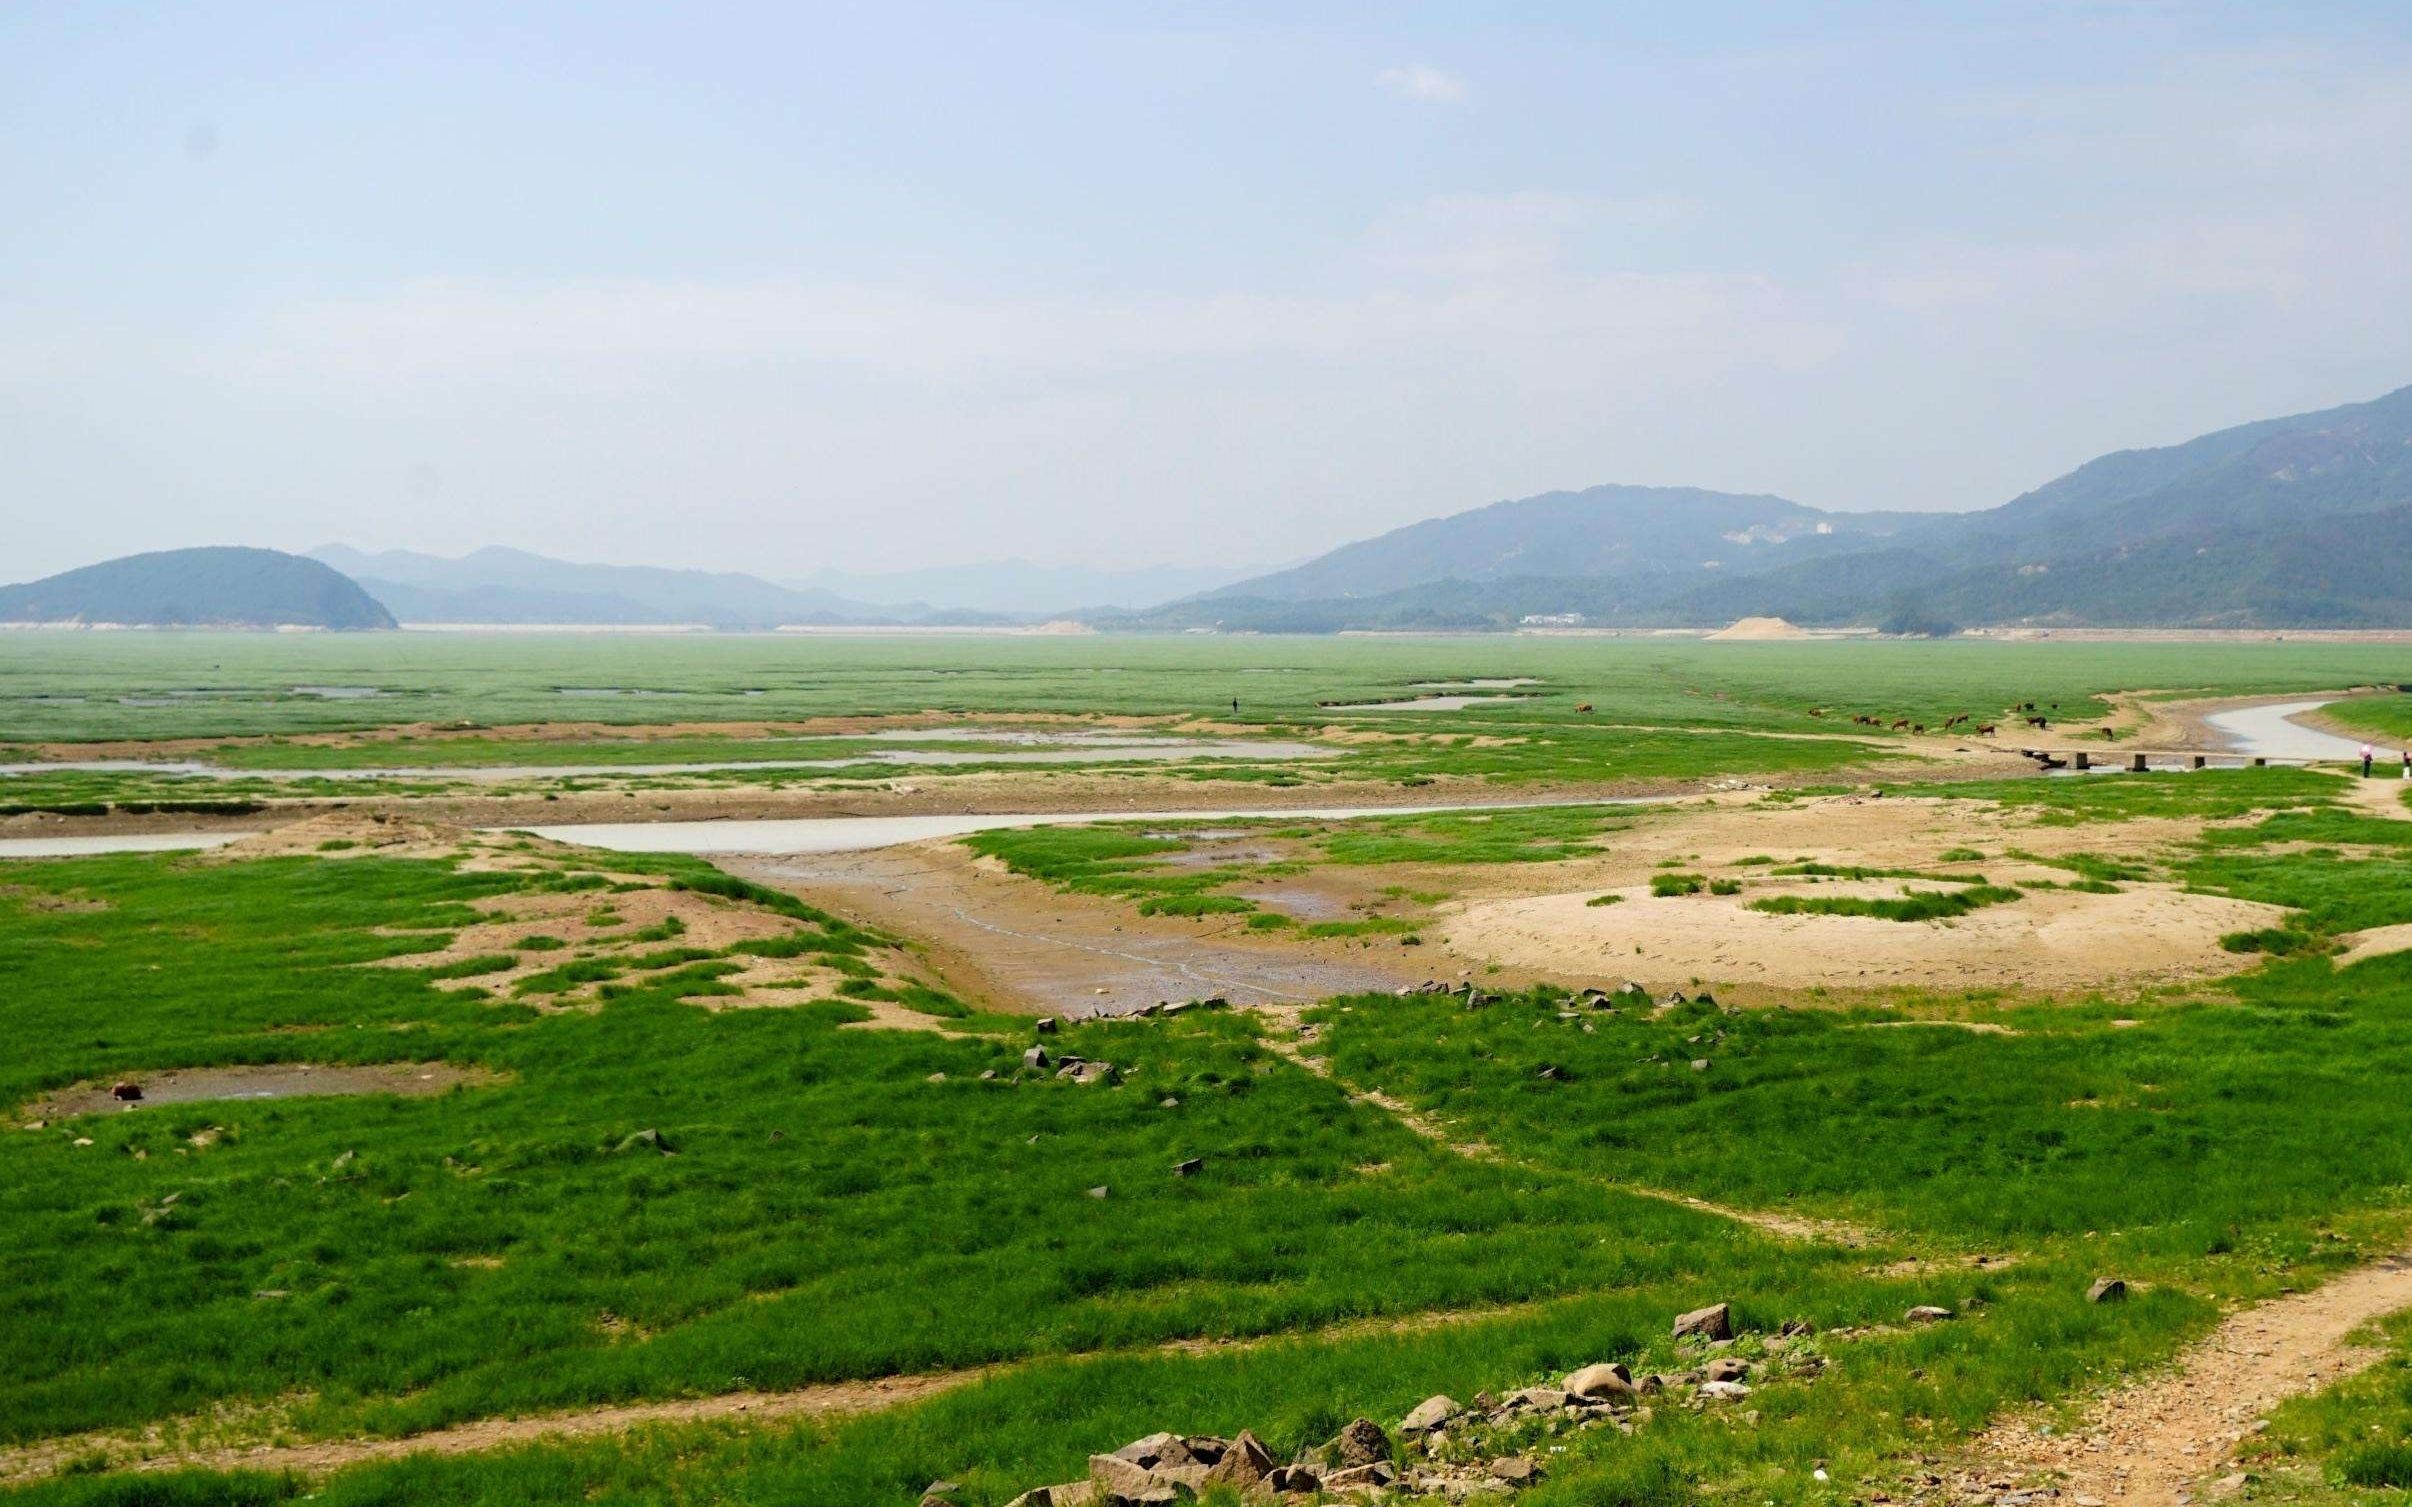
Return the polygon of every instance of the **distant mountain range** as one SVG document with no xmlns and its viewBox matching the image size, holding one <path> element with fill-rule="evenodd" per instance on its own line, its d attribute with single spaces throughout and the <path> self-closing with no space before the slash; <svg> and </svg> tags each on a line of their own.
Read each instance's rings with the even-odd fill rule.
<svg viewBox="0 0 2412 1507">
<path fill-rule="evenodd" d="M 313 558 L 342 571 L 382 602 L 404 623 L 527 625 L 560 624 L 633 626 L 700 625 L 721 629 L 767 629 L 787 625 L 833 625 L 924 621 L 932 611 L 919 603 L 902 609 L 846 599 L 826 591 L 782 586 L 750 574 L 570 563 L 514 549 L 492 546 L 455 559 L 399 550 L 371 553 L 332 543 L 309 552 Z"/>
<path fill-rule="evenodd" d="M 1263 567 L 1157 565 L 1124 569 L 1038 565 L 1021 559 L 883 573 L 860 573 L 826 570 L 783 583 L 801 590 L 823 591 L 889 608 L 933 610 L 921 604 L 938 604 L 939 608 L 1045 617 L 1074 616 L 1098 609 L 1138 610 L 1212 590 L 1257 574 Z"/>
<path fill-rule="evenodd" d="M 1039 566 L 1020 561 L 918 570 L 882 575 L 824 571 L 804 580 L 777 582 L 749 574 L 570 563 L 510 548 L 489 547 L 455 559 L 402 550 L 373 553 L 331 543 L 309 553 L 351 576 L 406 623 L 457 624 L 701 625 L 724 629 L 761 629 L 789 625 L 1008 625 L 1093 611 L 1143 609 L 1247 575 L 1240 569 L 1158 567 L 1121 571 Z"/>
<path fill-rule="evenodd" d="M 2412 387 L 2370 402 L 2235 427 L 2171 447 L 2109 454 L 1997 508 L 1966 514 L 1830 513 L 1775 497 L 1614 485 L 1511 501 L 1405 527 L 1284 570 L 1100 625 L 1302 631 L 1505 627 L 1530 617 L 1574 617 L 1598 626 L 1712 626 L 1757 614 L 1814 626 L 1866 625 L 1915 632 L 1962 625 L 2268 627 L 2412 626 Z"/>
<path fill-rule="evenodd" d="M 26 584 L 0 587 L 0 623 L 17 623 L 232 628 L 308 627 L 338 629 L 393 628 L 396 622 L 385 607 L 346 575 L 318 561 L 273 550 L 241 547 L 200 547 L 139 554 L 73 570 Z"/>
<path fill-rule="evenodd" d="M 2238 426 L 2170 447 L 2112 453 L 1996 508 L 1962 515 L 1824 511 L 1774 496 L 1611 485 L 1508 501 L 1404 527 L 1281 570 L 1234 582 L 1211 566 L 1104 571 L 1008 563 L 861 577 L 828 572 L 788 585 L 745 574 L 570 563 L 499 547 L 457 558 L 326 545 L 305 558 L 262 549 L 204 548 L 136 555 L 0 590 L 0 622 L 373 628 L 404 624 L 793 626 L 1006 625 L 1070 616 L 1107 628 L 1325 632 L 1353 629 L 1496 630 L 1534 619 L 1610 627 L 1712 627 L 1750 616 L 1780 616 L 1802 626 L 1867 626 L 1895 632 L 1944 632 L 1961 625 L 2251 628 L 2412 626 L 2412 387 L 2369 402 Z M 1184 588 L 1194 594 L 1151 608 L 1148 600 Z"/>
</svg>

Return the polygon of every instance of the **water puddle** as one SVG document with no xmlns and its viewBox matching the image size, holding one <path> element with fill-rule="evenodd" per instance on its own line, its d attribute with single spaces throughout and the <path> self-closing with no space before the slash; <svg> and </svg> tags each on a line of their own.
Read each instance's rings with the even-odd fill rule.
<svg viewBox="0 0 2412 1507">
<path fill-rule="evenodd" d="M 1324 705 L 1320 710 L 1342 712 L 1455 711 L 1481 706 L 1522 704 L 1534 698 L 1508 695 L 1476 694 L 1434 695 L 1404 700 Z"/>
<path fill-rule="evenodd" d="M 2239 753 L 2256 757 L 2333 761 L 2359 759 L 2361 742 L 2296 724 L 2293 718 L 2330 704 L 2334 698 L 2267 703 L 2208 714 L 2204 721 Z"/>
<path fill-rule="evenodd" d="M 858 753 L 803 759 L 704 760 L 662 763 L 455 765 L 248 769 L 195 761 L 154 761 L 106 759 L 0 763 L 0 778 L 61 773 L 142 773 L 203 779 L 295 781 L 453 780 L 486 782 L 562 778 L 641 777 L 747 771 L 844 769 L 867 764 L 922 768 L 968 764 L 1045 765 L 1235 759 L 1292 762 L 1346 757 L 1342 751 L 1301 743 L 1276 741 L 1149 739 L 1092 742 L 1052 747 L 921 749 L 867 748 Z M 983 742 L 1015 741 L 983 735 Z"/>
<path fill-rule="evenodd" d="M 13 838 L 0 838 L 0 859 L 37 859 L 88 856 L 117 853 L 179 852 L 218 848 L 260 833 L 245 832 L 139 833 Z"/>
<path fill-rule="evenodd" d="M 1188 823 L 1245 820 L 1342 820 L 1496 809 L 1515 810 L 1543 807 L 1651 804 L 1667 797 L 1623 797 L 1582 801 L 1306 808 L 1252 808 L 1175 812 L 1118 811 L 962 814 L 750 820 L 717 820 L 557 825 L 529 829 L 539 837 L 620 852 L 705 854 L 746 853 L 777 855 L 855 852 L 990 831 L 1054 825 L 1124 822 L 1157 823 L 1169 828 Z"/>
<path fill-rule="evenodd" d="M 1415 689 L 1442 692 L 1457 692 L 1512 689 L 1540 685 L 1544 682 L 1536 677 L 1499 677 L 1493 678 L 1476 677 L 1455 681 L 1432 681 L 1411 683 Z"/>
</svg>

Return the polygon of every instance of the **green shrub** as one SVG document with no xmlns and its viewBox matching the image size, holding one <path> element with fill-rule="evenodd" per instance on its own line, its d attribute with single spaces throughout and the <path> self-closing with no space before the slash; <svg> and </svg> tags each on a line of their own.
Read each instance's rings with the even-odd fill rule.
<svg viewBox="0 0 2412 1507">
<path fill-rule="evenodd" d="M 1990 905 L 2013 902 L 2023 893 L 2015 888 L 1980 884 L 1958 891 L 1906 891 L 1900 898 L 1876 898 L 1784 895 L 1748 901 L 1749 909 L 1771 914 L 1817 914 L 1870 917 L 1900 922 L 1916 922 L 1951 919 Z"/>
</svg>

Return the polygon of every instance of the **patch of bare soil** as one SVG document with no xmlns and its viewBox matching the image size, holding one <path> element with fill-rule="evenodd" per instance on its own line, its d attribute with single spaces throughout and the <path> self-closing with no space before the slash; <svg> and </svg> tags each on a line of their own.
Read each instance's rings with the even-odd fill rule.
<svg viewBox="0 0 2412 1507">
<path fill-rule="evenodd" d="M 2268 907 L 2137 883 L 2112 896 L 2046 888 L 1943 924 L 1748 911 L 1745 902 L 1773 894 L 1891 896 L 1910 888 L 1948 889 L 1942 881 L 1820 882 L 1772 879 L 1771 869 L 1801 858 L 1845 866 L 1981 873 L 1997 884 L 2067 881 L 2069 873 L 2005 855 L 2013 849 L 2046 858 L 2078 853 L 2147 860 L 2195 837 L 2202 824 L 2170 818 L 2055 828 L 1986 803 L 1855 795 L 1780 803 L 1726 796 L 1649 810 L 1608 840 L 1606 855 L 1554 863 L 1459 871 L 1435 883 L 1467 897 L 1446 912 L 1438 934 L 1454 955 L 1563 982 L 1594 983 L 1632 977 L 1649 984 L 1866 990 L 1947 985 L 2042 991 L 2225 975 L 2256 961 L 2218 947 L 2220 934 L 2274 924 L 2283 913 Z M 1667 865 L 1744 885 L 1738 895 L 1652 896 L 1648 881 Z M 1966 848 L 1982 853 L 1979 861 L 1941 865 L 1941 854 Z M 1625 897 L 1608 906 L 1586 904 L 1607 892 Z"/>
<path fill-rule="evenodd" d="M 2372 928 L 2340 938 L 2346 944 L 2344 950 L 2333 959 L 2336 967 L 2344 968 L 2374 958 L 2412 950 L 2412 923 Z"/>
<path fill-rule="evenodd" d="M 1222 996 L 1240 1004 L 1300 1004 L 1343 993 L 1385 990 L 1430 977 L 1420 949 L 1403 949 L 1387 937 L 1369 947 L 1343 943 L 1309 943 L 1248 931 L 1224 918 L 1144 917 L 1127 903 L 1067 893 L 978 860 L 951 840 L 858 853 L 727 859 L 720 866 L 793 893 L 836 914 L 915 939 L 932 969 L 958 995 L 1009 1010 L 1077 1015 L 1129 1013 L 1160 1002 Z"/>
<path fill-rule="evenodd" d="M 1780 616 L 1749 616 L 1737 620 L 1726 627 L 1705 635 L 1705 641 L 1766 641 L 1807 639 L 1810 635 Z"/>
<path fill-rule="evenodd" d="M 46 1121 L 91 1114 L 136 1111 L 149 1107 L 200 1102 L 382 1094 L 406 1097 L 430 1097 L 458 1087 L 488 1086 L 505 1081 L 502 1076 L 480 1067 L 433 1063 L 367 1065 L 295 1063 L 177 1069 L 135 1074 L 121 1080 L 82 1083 L 46 1095 L 23 1109 L 23 1118 Z M 139 1089 L 139 1099 L 120 1099 L 113 1091 L 120 1081 Z"/>
<path fill-rule="evenodd" d="M 1645 886 L 1622 890 L 1623 903 L 1592 907 L 1593 891 L 1471 905 L 1442 934 L 1453 951 L 1583 981 L 1616 969 L 1647 982 L 1746 982 L 1787 989 L 1917 987 L 1947 981 L 1954 987 L 2052 991 L 2147 984 L 2223 975 L 2256 965 L 2258 959 L 2221 948 L 2222 934 L 2282 924 L 2286 913 L 2278 907 L 2139 884 L 2112 895 L 2042 890 L 1947 921 L 1903 922 L 1868 916 L 1766 913 L 1749 909 L 1747 901 L 1768 895 L 1891 897 L 1905 890 L 1895 881 L 1753 887 L 1736 896 L 1653 896 Z"/>
<path fill-rule="evenodd" d="M 2168 1372 L 2112 1391 L 2094 1402 L 2076 1428 L 2045 1432 L 2042 1418 L 2024 1417 L 1999 1422 L 1978 1439 L 1976 1473 L 1962 1485 L 1962 1496 L 1993 1496 L 1997 1481 L 2049 1478 L 2076 1504 L 2099 1503 L 2109 1507 L 2162 1507 L 2183 1501 L 2195 1483 L 2221 1472 L 2232 1451 L 2259 1420 L 2284 1399 L 2335 1383 L 2377 1361 L 2384 1351 L 2351 1342 L 2356 1330 L 2412 1304 L 2412 1255 L 2395 1256 L 2336 1278 L 2321 1287 L 2238 1312 L 2182 1355 Z"/>
<path fill-rule="evenodd" d="M 2412 783 L 2396 777 L 2348 781 L 2345 793 L 2346 803 L 2362 813 L 2392 820 L 2412 821 L 2412 805 L 2406 805 L 2407 794 L 2412 794 Z"/>
</svg>

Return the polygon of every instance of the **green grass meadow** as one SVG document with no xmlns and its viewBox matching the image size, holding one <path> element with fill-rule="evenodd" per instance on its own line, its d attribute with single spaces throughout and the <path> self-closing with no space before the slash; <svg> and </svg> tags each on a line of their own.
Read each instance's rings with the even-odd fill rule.
<svg viewBox="0 0 2412 1507">
<path fill-rule="evenodd" d="M 2352 804 L 2335 775 L 2275 770 L 1887 785 L 1888 791 L 1991 804 L 2011 828 L 1935 865 L 2029 862 L 2018 828 L 2156 834 L 2050 860 L 2076 888 L 2166 882 L 2286 908 L 2234 979 L 2043 1003 L 1934 984 L 1883 998 L 1571 1009 L 1564 990 L 1325 1000 L 1295 1046 L 1257 1015 L 1219 1010 L 1065 1025 L 1057 1035 L 897 979 L 913 949 L 688 859 L 577 855 L 505 873 L 351 851 L 255 859 L 135 855 L 0 864 L 0 1450 L 103 1435 L 62 1473 L 0 1493 L 38 1507 L 202 1507 L 206 1504 L 907 1504 L 945 1477 L 960 1507 L 996 1507 L 1140 1433 L 1257 1431 L 1283 1456 L 1362 1414 L 1389 1423 L 1429 1393 L 1503 1392 L 1599 1359 L 1673 1370 L 1672 1315 L 1729 1300 L 1751 1356 L 1787 1321 L 1812 1329 L 1738 1409 L 1661 1405 L 1645 1428 L 1570 1435 L 1528 1507 L 1838 1507 L 1905 1493 L 2004 1408 L 2055 1406 L 2165 1360 L 2224 1312 L 2396 1250 L 2412 1224 L 2412 953 L 2337 967 L 2340 936 L 2412 920 L 2412 825 Z M 1293 736 L 1331 724 L 1422 736 L 1347 744 L 1346 778 L 1517 784 L 1735 774 L 1844 782 L 1891 745 L 1849 714 L 1942 718 L 2032 699 L 2090 719 L 2114 690 L 2294 692 L 2411 677 L 2388 645 L 1750 644 L 1578 639 L 874 639 L 0 634 L 0 722 L 16 740 L 248 738 L 427 724 L 369 751 L 245 743 L 260 768 L 522 757 L 490 728 L 562 717 L 634 725 L 919 712 L 1210 715 Z M 1598 805 L 1244 824 L 1283 856 L 1218 870 L 1173 864 L 1185 841 L 1117 825 L 983 833 L 969 844 L 1031 878 L 1164 914 L 1265 916 L 1233 886 L 1331 865 L 1371 895 L 1436 906 L 1409 870 L 1567 859 L 1652 816 Z M 109 1438 L 152 1430 L 194 1445 L 397 1439 L 480 1419 L 979 1368 L 987 1375 L 919 1402 L 849 1417 L 680 1425 L 308 1472 L 123 1470 Z M 2412 1327 L 2396 1326 L 2381 1369 L 2282 1411 L 2266 1438 L 2273 1483 L 2319 1507 L 2412 1494 Z M 408 963 L 518 895 L 611 911 L 628 888 L 659 885 L 777 923 L 778 937 L 717 948 L 666 925 L 610 963 L 536 939 L 443 966 Z M 481 1080 L 441 1094 L 188 1102 L 29 1124 L 47 1094 L 180 1067 L 286 1063 L 454 1063 Z M 1409 694 L 1416 681 L 1537 675 L 1529 701 L 1462 713 L 1330 713 L 1317 703 Z M 783 1008 L 707 1010 L 737 968 L 766 955 L 827 964 L 828 996 Z M 1747 864 L 1799 876 L 1986 883 L 1978 869 L 1858 869 L 1785 851 Z M 1024 1064 L 1032 1044 L 1116 1064 L 1120 1082 L 1081 1085 Z M 681 758 L 796 746 L 696 732 L 672 740 Z M 1470 1157 L 1418 1134 L 1382 1102 L 1417 1110 L 1491 1153 Z M 633 761 L 664 745 L 617 735 L 546 751 Z M 1668 886 L 1729 886 L 1740 871 L 1671 859 Z M 1322 781 L 1334 771 L 1248 766 L 1188 778 Z M 894 999 L 931 1029 L 848 1029 Z M 1951 925 L 1950 902 L 1917 900 L 1903 925 Z M 2126 1304 L 2085 1301 L 2103 1275 L 2139 1284 Z M 389 695 L 330 701 L 304 685 L 376 685 Z M 1910 1327 L 1903 1310 L 1931 1302 L 1958 1317 Z M 1686 1201 L 1805 1222 L 1774 1228 Z"/>
</svg>

